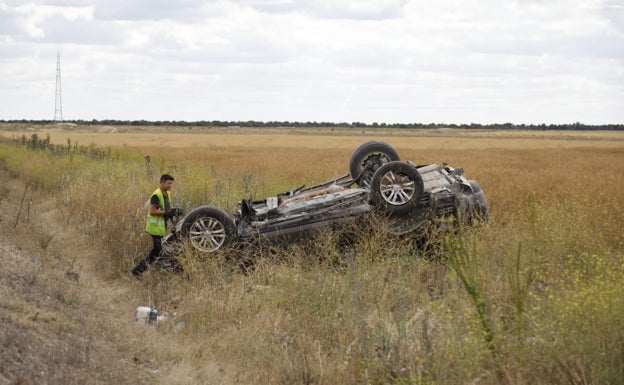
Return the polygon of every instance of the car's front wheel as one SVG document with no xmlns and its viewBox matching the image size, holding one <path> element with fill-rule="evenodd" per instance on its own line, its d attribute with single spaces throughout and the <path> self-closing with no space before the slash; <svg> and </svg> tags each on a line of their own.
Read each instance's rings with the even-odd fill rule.
<svg viewBox="0 0 624 385">
<path fill-rule="evenodd" d="M 373 175 L 377 169 L 385 163 L 400 160 L 398 153 L 387 143 L 379 141 L 370 141 L 362 144 L 354 151 L 351 157 L 349 167 L 351 177 L 356 180 L 357 184 L 363 187 L 369 187 Z"/>
<path fill-rule="evenodd" d="M 236 233 L 236 228 L 234 220 L 228 213 L 219 208 L 211 206 L 200 206 L 192 211 L 183 220 L 181 228 L 181 235 L 188 238 L 195 249 L 202 252 L 213 252 L 223 248 L 233 241 Z"/>
<path fill-rule="evenodd" d="M 424 183 L 421 175 L 413 164 L 404 162 L 397 161 L 386 163 L 379 167 L 373 176 L 371 182 L 371 197 L 374 204 L 384 212 L 391 216 L 398 215 L 400 216 L 412 213 L 420 208 L 420 203 L 424 190 Z"/>
</svg>

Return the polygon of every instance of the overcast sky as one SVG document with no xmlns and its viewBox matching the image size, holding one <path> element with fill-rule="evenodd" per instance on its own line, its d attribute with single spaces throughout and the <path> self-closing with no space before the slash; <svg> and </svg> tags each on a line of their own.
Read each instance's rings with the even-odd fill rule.
<svg viewBox="0 0 624 385">
<path fill-rule="evenodd" d="M 26 1 L 0 0 L 0 119 L 54 119 L 57 53 L 60 53 L 63 119 L 281 121 L 412 123 L 547 123 L 624 124 L 624 0 L 357 0 L 252 0 L 230 1 L 185 0 L 70 0 Z"/>
</svg>

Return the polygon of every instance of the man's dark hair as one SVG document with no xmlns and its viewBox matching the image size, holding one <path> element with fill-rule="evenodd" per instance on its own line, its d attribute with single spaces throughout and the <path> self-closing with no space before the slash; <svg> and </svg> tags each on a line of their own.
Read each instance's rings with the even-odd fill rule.
<svg viewBox="0 0 624 385">
<path fill-rule="evenodd" d="M 174 177 L 168 174 L 163 174 L 160 178 L 160 182 L 163 183 L 169 180 L 173 181 L 174 179 Z"/>
</svg>

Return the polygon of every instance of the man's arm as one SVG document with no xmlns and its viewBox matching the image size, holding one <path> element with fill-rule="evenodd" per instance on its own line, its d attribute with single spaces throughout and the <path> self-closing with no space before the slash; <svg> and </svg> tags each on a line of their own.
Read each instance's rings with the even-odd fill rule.
<svg viewBox="0 0 624 385">
<path fill-rule="evenodd" d="M 150 214 L 153 215 L 157 215 L 161 216 L 165 215 L 166 211 L 162 208 L 161 208 L 159 204 L 159 200 L 157 195 L 153 195 L 151 198 L 150 203 Z"/>
</svg>

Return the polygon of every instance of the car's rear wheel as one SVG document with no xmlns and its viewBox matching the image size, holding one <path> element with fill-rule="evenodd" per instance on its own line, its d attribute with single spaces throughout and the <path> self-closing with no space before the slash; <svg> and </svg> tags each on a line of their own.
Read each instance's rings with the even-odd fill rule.
<svg viewBox="0 0 624 385">
<path fill-rule="evenodd" d="M 401 216 L 412 213 L 420 208 L 420 203 L 424 190 L 424 183 L 422 177 L 415 166 L 409 163 L 403 162 L 388 162 L 379 167 L 371 179 L 371 195 L 373 203 L 384 212 L 391 216 Z"/>
<path fill-rule="evenodd" d="M 181 235 L 188 238 L 195 249 L 202 252 L 213 252 L 223 248 L 230 244 L 235 236 L 236 232 L 236 228 L 234 220 L 228 213 L 219 208 L 211 206 L 202 206 L 195 209 L 184 218 L 181 230 Z"/>
<path fill-rule="evenodd" d="M 377 141 L 370 141 L 362 144 L 354 151 L 351 157 L 349 167 L 351 177 L 355 180 L 357 184 L 363 187 L 370 187 L 372 177 L 376 170 L 384 164 L 388 162 L 401 160 L 398 154 L 388 143 Z"/>
</svg>

